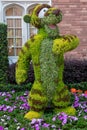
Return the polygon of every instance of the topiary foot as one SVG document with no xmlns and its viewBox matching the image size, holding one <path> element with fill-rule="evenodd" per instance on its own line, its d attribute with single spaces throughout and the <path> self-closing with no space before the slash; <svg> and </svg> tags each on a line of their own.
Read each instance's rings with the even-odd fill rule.
<svg viewBox="0 0 87 130">
<path fill-rule="evenodd" d="M 67 108 L 57 109 L 57 108 L 53 111 L 56 113 L 63 112 L 69 115 L 73 115 L 73 117 L 76 113 L 76 109 L 73 107 L 65 107 Z"/>
<path fill-rule="evenodd" d="M 35 118 L 41 118 L 42 114 L 43 113 L 39 113 L 35 111 L 29 111 L 29 112 L 25 114 L 24 118 L 31 120 Z"/>
</svg>

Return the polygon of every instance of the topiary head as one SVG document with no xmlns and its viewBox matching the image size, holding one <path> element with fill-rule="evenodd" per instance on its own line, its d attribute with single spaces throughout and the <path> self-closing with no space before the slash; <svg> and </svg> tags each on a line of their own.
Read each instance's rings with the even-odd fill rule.
<svg viewBox="0 0 87 130">
<path fill-rule="evenodd" d="M 24 21 L 28 23 L 30 23 L 34 26 L 38 28 L 44 28 L 47 33 L 50 37 L 54 37 L 58 36 L 59 32 L 58 29 L 57 24 L 62 21 L 62 12 L 58 9 L 52 7 L 49 5 L 45 4 L 39 5 L 41 4 L 37 5 L 34 9 L 32 13 L 32 15 L 25 15 L 24 17 Z"/>
<path fill-rule="evenodd" d="M 44 7 L 46 9 L 50 8 L 50 5 L 44 4 L 40 5 L 39 3 L 37 6 L 36 5 L 31 15 L 28 14 L 24 16 L 24 21 L 27 23 L 31 23 L 34 27 L 39 28 L 41 27 L 41 18 L 39 16 L 40 11 L 41 13 L 41 9 L 42 11 Z"/>
<path fill-rule="evenodd" d="M 59 9 L 53 8 L 52 7 L 50 8 L 45 12 L 44 16 L 41 20 L 42 27 L 43 25 L 45 29 L 45 30 L 47 33 L 49 37 L 53 37 L 54 38 L 58 36 L 59 34 L 59 30 L 57 24 L 61 22 L 62 20 L 62 13 Z"/>
</svg>

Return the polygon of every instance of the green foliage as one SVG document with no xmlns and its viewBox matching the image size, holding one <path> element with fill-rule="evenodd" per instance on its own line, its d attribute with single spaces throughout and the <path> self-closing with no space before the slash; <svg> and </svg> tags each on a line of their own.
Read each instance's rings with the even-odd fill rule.
<svg viewBox="0 0 87 130">
<path fill-rule="evenodd" d="M 19 59 L 16 66 L 16 82 L 19 84 L 24 83 L 26 80 L 28 76 L 29 63 L 31 59 L 31 54 L 32 56 L 32 57 L 34 68 L 35 74 L 34 72 L 37 81 L 37 79 L 40 79 L 40 73 L 39 75 L 40 71 L 40 67 L 38 67 L 39 63 L 39 57 L 38 59 L 39 55 L 40 44 L 41 42 L 45 36 L 45 33 L 43 36 L 40 34 L 37 35 L 33 37 L 33 39 L 27 41 L 29 42 L 26 42 L 23 48 L 22 49 L 22 50 L 19 55 Z"/>
<path fill-rule="evenodd" d="M 48 39 L 43 40 L 41 44 L 40 51 L 40 65 L 41 69 L 40 67 L 41 73 L 41 79 L 43 87 L 44 87 L 45 93 L 47 95 L 49 102 L 51 101 L 53 97 L 53 92 L 54 94 L 56 89 L 57 83 L 58 82 L 54 82 L 58 79 L 58 67 L 56 63 L 58 62 L 58 58 L 57 56 L 55 57 L 52 52 L 52 50 L 53 40 L 52 40 L 48 38 Z"/>
<path fill-rule="evenodd" d="M 24 16 L 23 19 L 26 23 L 30 23 L 31 18 L 28 14 Z"/>
<path fill-rule="evenodd" d="M 41 111 L 41 112 L 44 111 L 45 108 L 47 106 L 47 96 L 45 96 L 45 94 L 44 94 L 44 88 L 42 87 L 41 83 L 38 82 L 34 82 L 33 86 L 32 87 L 30 94 L 29 94 L 29 98 L 28 98 L 29 104 L 30 104 L 32 110 L 35 111 L 36 109 L 37 111 L 39 110 L 39 111 Z M 30 117 L 30 116 L 29 117 Z M 30 118 L 31 119 L 31 118 Z"/>
<path fill-rule="evenodd" d="M 6 84 L 7 80 L 7 75 L 8 61 L 8 48 L 7 50 L 8 45 L 6 44 L 8 44 L 7 39 L 7 25 L 6 25 L 2 23 L 0 23 L 0 86 L 3 86 L 1 85 Z"/>
<path fill-rule="evenodd" d="M 16 65 L 16 82 L 19 84 L 23 83 L 24 82 L 25 82 L 28 76 L 27 72 L 28 73 L 30 58 L 30 51 L 27 50 L 30 48 L 30 39 L 29 41 L 25 43 L 25 45 L 22 49 L 22 50 L 19 55 L 19 59 Z"/>
<path fill-rule="evenodd" d="M 84 91 L 87 90 L 87 82 L 82 82 L 80 83 L 76 83 L 70 84 L 72 83 L 68 84 L 67 83 L 69 90 L 72 88 L 80 89 Z"/>
<path fill-rule="evenodd" d="M 58 39 L 55 39 L 54 42 L 53 47 L 52 51 L 53 49 L 54 54 L 63 54 L 68 51 L 75 49 L 78 45 L 79 44 L 79 40 L 76 36 L 72 35 L 66 35 Z"/>
<path fill-rule="evenodd" d="M 77 128 L 81 128 L 82 129 L 86 127 L 87 127 L 87 122 L 84 118 L 80 118 L 80 121 L 79 119 L 76 125 L 77 125 Z"/>
<path fill-rule="evenodd" d="M 4 87 L 2 83 L 0 90 L 0 91 L 5 92 L 3 91 L 8 92 L 14 90 L 17 92 L 22 91 L 29 90 L 30 92 L 32 85 L 31 83 L 26 83 L 28 84 L 17 85 L 19 84 L 14 85 L 16 84 L 12 84 L 4 85 Z"/>
</svg>

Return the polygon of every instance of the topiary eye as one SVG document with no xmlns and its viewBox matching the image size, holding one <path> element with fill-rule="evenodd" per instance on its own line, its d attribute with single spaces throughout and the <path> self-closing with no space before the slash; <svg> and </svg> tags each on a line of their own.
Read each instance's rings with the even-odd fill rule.
<svg viewBox="0 0 87 130">
<path fill-rule="evenodd" d="M 44 8 L 41 10 L 40 11 L 38 15 L 39 18 L 43 18 L 45 13 L 47 12 L 48 8 Z"/>
</svg>

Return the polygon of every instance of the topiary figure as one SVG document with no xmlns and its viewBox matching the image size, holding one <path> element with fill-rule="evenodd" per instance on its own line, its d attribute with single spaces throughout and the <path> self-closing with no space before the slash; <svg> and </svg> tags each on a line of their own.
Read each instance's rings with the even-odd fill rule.
<svg viewBox="0 0 87 130">
<path fill-rule="evenodd" d="M 75 35 L 70 35 L 60 36 L 59 34 L 59 30 L 57 25 L 62 19 L 62 12 L 58 9 L 52 7 L 46 4 L 42 4 L 41 6 L 40 4 L 35 7 L 31 16 L 29 15 L 25 15 L 24 17 L 24 21 L 28 23 L 30 23 L 37 28 L 38 28 L 38 33 L 32 37 L 26 42 L 19 55 L 19 58 L 16 67 L 16 80 L 18 84 L 24 83 L 27 78 L 27 75 L 29 63 L 31 59 L 32 59 L 34 70 L 35 80 L 29 95 L 28 99 L 30 107 L 30 111 L 25 115 L 25 118 L 31 119 L 36 118 L 40 118 L 47 106 L 49 105 L 53 107 L 55 112 L 66 112 L 66 113 L 71 115 L 75 114 L 75 110 L 74 108 L 70 106 L 70 95 L 67 87 L 64 83 L 63 80 L 64 60 L 64 53 L 68 51 L 72 50 L 78 46 L 79 40 Z"/>
</svg>

